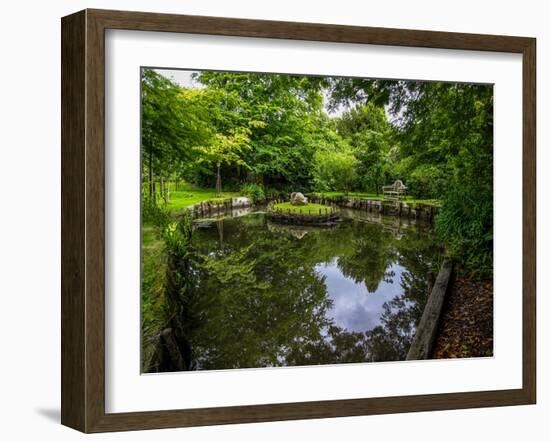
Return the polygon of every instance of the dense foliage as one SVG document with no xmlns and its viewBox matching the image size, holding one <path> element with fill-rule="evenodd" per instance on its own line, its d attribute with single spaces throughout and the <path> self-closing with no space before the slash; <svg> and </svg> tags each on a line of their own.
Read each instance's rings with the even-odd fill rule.
<svg viewBox="0 0 550 442">
<path fill-rule="evenodd" d="M 334 191 L 380 193 L 382 187 L 400 178 L 407 186 L 409 195 L 422 199 L 437 199 L 442 204 L 436 222 L 437 232 L 466 270 L 484 273 L 492 268 L 492 234 L 493 88 L 489 85 L 432 82 L 313 77 L 292 75 L 214 72 L 195 73 L 194 79 L 198 86 L 191 88 L 180 87 L 153 70 L 144 69 L 142 84 L 142 169 L 145 198 L 155 201 L 157 193 L 167 200 L 166 181 L 186 181 L 200 187 L 242 191 L 256 200 L 263 200 L 268 194 L 288 191 L 317 192 Z"/>
<path fill-rule="evenodd" d="M 392 119 L 393 142 L 385 169 L 389 175 L 407 182 L 410 193 L 420 198 L 437 198 L 443 203 L 436 221 L 437 231 L 464 268 L 470 272 L 482 274 L 492 272 L 493 203 L 493 88 L 489 85 L 434 82 L 348 79 L 333 79 L 329 82 L 332 93 L 330 102 L 333 107 L 343 103 L 361 103 L 365 106 L 385 105 Z"/>
</svg>

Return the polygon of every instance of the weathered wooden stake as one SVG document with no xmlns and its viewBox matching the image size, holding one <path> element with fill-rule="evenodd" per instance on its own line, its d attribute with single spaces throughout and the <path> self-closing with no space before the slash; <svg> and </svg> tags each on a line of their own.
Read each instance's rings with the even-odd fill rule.
<svg viewBox="0 0 550 442">
<path fill-rule="evenodd" d="M 427 302 L 421 319 L 418 325 L 416 333 L 406 358 L 408 360 L 412 360 L 427 359 L 431 356 L 431 352 L 437 331 L 437 328 L 443 305 L 447 292 L 453 268 L 453 262 L 449 259 L 444 259 L 433 288 Z"/>
</svg>

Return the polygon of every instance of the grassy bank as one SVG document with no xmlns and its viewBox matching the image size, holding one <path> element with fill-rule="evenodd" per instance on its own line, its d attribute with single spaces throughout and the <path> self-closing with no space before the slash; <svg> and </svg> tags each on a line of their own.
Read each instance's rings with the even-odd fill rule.
<svg viewBox="0 0 550 442">
<path fill-rule="evenodd" d="M 213 201 L 240 196 L 238 192 L 223 192 L 219 198 L 214 189 L 197 189 L 190 191 L 180 191 L 171 193 L 167 207 L 169 210 L 178 211 L 195 204 L 206 201 Z"/>
<path fill-rule="evenodd" d="M 166 274 L 166 263 L 164 259 L 164 243 L 161 238 L 157 227 L 152 224 L 146 223 L 142 224 L 141 271 L 141 325 L 142 335 L 145 340 L 142 346 L 143 351 L 142 364 L 150 359 L 151 354 L 154 349 L 151 342 L 147 342 L 147 339 L 159 332 L 163 324 L 161 322 L 163 318 L 164 298 L 163 293 Z"/>
<path fill-rule="evenodd" d="M 367 193 L 357 192 L 350 192 L 346 193 L 342 192 L 323 192 L 316 194 L 331 199 L 335 199 L 343 197 L 356 198 L 367 199 L 373 201 L 384 201 L 384 198 L 382 194 Z M 438 206 L 440 205 L 439 201 L 434 199 L 418 199 L 411 196 L 404 196 L 400 201 L 413 205 L 418 204 L 422 204 Z"/>
<path fill-rule="evenodd" d="M 166 207 L 169 211 L 179 211 L 185 208 L 198 203 L 208 201 L 222 200 L 222 199 L 240 196 L 240 192 L 222 192 L 218 198 L 215 189 L 211 188 L 198 188 L 189 183 L 183 182 L 178 183 L 178 191 L 175 190 L 176 185 L 172 182 L 170 183 L 166 183 L 166 187 L 169 191 L 168 203 Z M 144 193 L 147 193 L 147 188 L 144 184 Z M 163 201 L 159 194 L 158 201 Z"/>
<path fill-rule="evenodd" d="M 286 213 L 290 212 L 291 213 L 308 215 L 306 214 L 318 215 L 320 210 L 323 215 L 326 212 L 331 213 L 332 207 L 320 204 L 313 203 L 309 203 L 306 205 L 301 206 L 293 205 L 289 202 L 282 203 L 274 204 L 271 208 L 271 210 L 280 210 Z"/>
</svg>

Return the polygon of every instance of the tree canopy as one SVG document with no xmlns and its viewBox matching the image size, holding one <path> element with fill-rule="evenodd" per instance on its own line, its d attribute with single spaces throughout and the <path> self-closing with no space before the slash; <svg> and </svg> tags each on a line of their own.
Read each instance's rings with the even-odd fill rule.
<svg viewBox="0 0 550 442">
<path fill-rule="evenodd" d="M 155 194 L 155 182 L 161 179 L 181 179 L 201 187 L 237 190 L 244 186 L 283 192 L 353 191 L 378 194 L 383 186 L 399 179 L 406 183 L 410 196 L 421 199 L 437 199 L 442 206 L 436 221 L 438 232 L 454 254 L 461 256 L 474 267 L 490 268 L 492 253 L 493 90 L 492 85 L 311 76 L 201 71 L 193 74 L 196 87 L 182 87 L 152 69 L 144 69 L 142 76 L 142 170 L 147 195 Z"/>
</svg>

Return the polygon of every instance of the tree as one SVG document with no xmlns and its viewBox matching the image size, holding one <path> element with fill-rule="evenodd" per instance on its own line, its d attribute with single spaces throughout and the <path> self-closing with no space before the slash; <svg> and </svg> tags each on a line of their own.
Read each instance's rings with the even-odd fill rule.
<svg viewBox="0 0 550 442">
<path fill-rule="evenodd" d="M 438 187 L 431 190 L 443 203 L 436 220 L 436 229 L 440 237 L 449 247 L 449 251 L 461 262 L 462 268 L 470 272 L 483 274 L 492 272 L 493 226 L 493 89 L 491 85 L 448 83 L 428 83 L 414 82 L 407 86 L 408 92 L 400 92 L 406 105 L 402 109 L 400 134 L 402 154 L 411 158 L 411 177 L 420 183 L 427 177 L 430 183 L 437 183 Z"/>
<path fill-rule="evenodd" d="M 148 192 L 150 200 L 154 198 L 154 170 L 159 177 L 175 171 L 180 165 L 193 159 L 194 147 L 206 142 L 212 135 L 209 110 L 212 100 L 204 91 L 196 90 L 184 90 L 152 69 L 144 69 L 142 73 L 142 133 L 141 140 L 142 158 L 147 160 L 141 163 L 148 176 Z"/>
<path fill-rule="evenodd" d="M 337 121 L 337 129 L 339 134 L 349 142 L 353 149 L 353 153 L 358 160 L 358 166 L 357 171 L 359 179 L 359 189 L 379 193 L 382 185 L 387 165 L 389 161 L 388 156 L 392 140 L 392 129 L 387 119 L 384 108 L 371 103 L 361 104 L 344 113 Z"/>
<path fill-rule="evenodd" d="M 309 189 L 312 182 L 312 169 L 313 155 L 320 140 L 325 138 L 326 129 L 330 122 L 324 113 L 323 100 L 318 79 L 311 77 L 271 74 L 227 73 L 219 72 L 202 72 L 196 78 L 211 91 L 219 91 L 232 99 L 222 103 L 233 116 L 232 121 L 226 120 L 228 127 L 246 126 L 248 121 L 260 121 L 265 124 L 251 128 L 250 141 L 251 149 L 247 151 L 244 160 L 249 166 L 249 180 L 261 183 L 265 186 L 303 190 Z"/>
<path fill-rule="evenodd" d="M 436 226 L 441 240 L 450 245 L 450 252 L 462 262 L 468 271 L 486 273 L 492 268 L 493 190 L 493 89 L 492 85 L 433 82 L 351 79 L 334 78 L 325 81 L 330 90 L 331 106 L 353 103 L 373 103 L 386 106 L 391 115 L 398 149 L 395 156 L 393 168 L 407 184 L 409 193 L 418 198 L 435 198 L 441 201 L 441 208 L 436 219 Z"/>
<path fill-rule="evenodd" d="M 319 189 L 326 190 L 344 190 L 346 193 L 350 191 L 353 184 L 356 179 L 356 174 L 357 160 L 353 154 L 348 150 L 336 150 L 329 149 L 325 150 L 320 150 L 315 153 L 315 168 L 314 170 L 315 182 Z"/>
<path fill-rule="evenodd" d="M 246 128 L 238 128 L 231 131 L 230 135 L 225 135 L 217 132 L 212 138 L 209 144 L 198 148 L 202 156 L 200 161 L 206 161 L 215 165 L 216 169 L 216 192 L 219 197 L 221 193 L 222 186 L 221 181 L 220 168 L 223 163 L 229 165 L 236 164 L 248 167 L 243 158 L 244 152 L 250 149 L 250 129 Z"/>
</svg>

